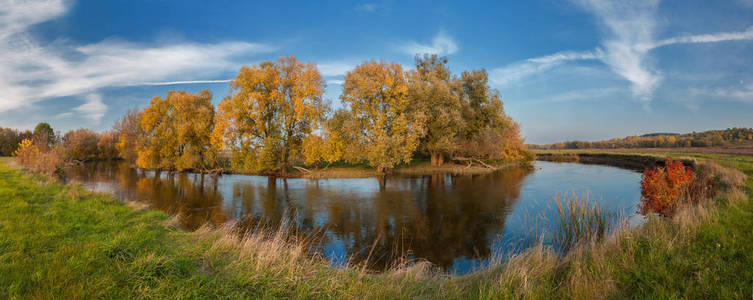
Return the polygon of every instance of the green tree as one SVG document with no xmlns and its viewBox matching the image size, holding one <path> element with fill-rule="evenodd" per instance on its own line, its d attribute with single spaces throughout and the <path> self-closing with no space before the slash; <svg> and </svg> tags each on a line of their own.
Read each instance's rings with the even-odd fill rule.
<svg viewBox="0 0 753 300">
<path fill-rule="evenodd" d="M 250 67 L 243 66 L 231 84 L 232 93 L 218 104 L 217 125 L 213 134 L 213 144 L 224 149 L 229 149 L 232 153 L 232 160 L 234 167 L 248 170 L 279 169 L 284 173 L 294 159 L 301 154 L 301 146 L 305 138 L 318 126 L 326 111 L 326 107 L 321 98 L 324 91 L 324 82 L 314 64 L 304 64 L 291 56 L 279 58 L 276 62 L 267 61 Z"/>
<path fill-rule="evenodd" d="M 499 93 L 488 85 L 488 77 L 486 71 L 463 72 L 461 76 L 461 87 L 464 95 L 461 102 L 464 122 L 465 125 L 459 138 L 464 154 L 466 155 L 489 159 L 499 159 L 512 161 L 527 160 L 532 159 L 532 155 L 523 144 L 523 140 L 520 136 L 518 124 L 505 114 Z"/>
<path fill-rule="evenodd" d="M 211 96 L 208 90 L 204 90 L 196 94 L 191 94 L 184 91 L 168 91 L 166 98 L 156 96 L 150 101 L 150 105 L 140 112 L 139 124 L 142 134 L 138 141 L 138 157 L 136 162 L 139 167 L 173 170 L 204 169 L 214 166 L 216 162 L 216 152 L 210 142 L 210 136 L 213 129 L 214 115 L 214 109 L 211 103 Z"/>
<path fill-rule="evenodd" d="M 44 122 L 39 122 L 36 126 L 33 132 L 35 140 L 41 148 L 45 149 L 49 149 L 54 145 L 55 141 L 55 134 L 53 129 L 48 123 Z"/>
<path fill-rule="evenodd" d="M 419 143 L 419 139 L 423 130 L 421 126 L 424 122 L 422 114 L 409 109 L 410 100 L 407 95 L 408 89 L 408 83 L 400 65 L 395 63 L 388 64 L 383 62 L 370 61 L 362 64 L 346 74 L 341 98 L 344 103 L 349 105 L 353 120 L 350 130 L 355 137 L 357 145 L 361 150 L 358 156 L 366 160 L 380 172 L 393 167 L 400 162 L 409 162 Z"/>
<path fill-rule="evenodd" d="M 450 154 L 458 148 L 456 135 L 463 124 L 460 96 L 461 92 L 458 80 L 452 77 L 446 66 L 446 58 L 439 58 L 435 55 L 425 55 L 421 57 L 416 56 L 416 70 L 409 73 L 410 86 L 408 90 L 408 94 L 412 104 L 410 108 L 418 111 L 425 116 L 424 134 L 421 139 L 419 149 L 430 154 L 432 165 L 442 165 L 444 155 Z"/>
</svg>

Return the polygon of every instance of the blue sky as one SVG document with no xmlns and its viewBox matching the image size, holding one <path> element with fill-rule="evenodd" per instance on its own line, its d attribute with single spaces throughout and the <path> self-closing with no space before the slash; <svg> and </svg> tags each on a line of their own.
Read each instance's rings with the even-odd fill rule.
<svg viewBox="0 0 753 300">
<path fill-rule="evenodd" d="M 0 127 L 32 128 L 39 121 L 47 121 L 60 131 L 84 127 L 104 131 L 129 108 L 142 107 L 153 97 L 172 89 L 195 92 L 208 87 L 217 103 L 230 91 L 227 82 L 243 66 L 289 54 L 307 62 L 315 62 L 328 83 L 325 97 L 337 108 L 344 73 L 363 61 L 373 59 L 397 62 L 410 69 L 415 53 L 426 52 L 447 56 L 452 72 L 486 68 L 492 86 L 500 91 L 507 113 L 520 123 L 528 143 L 546 143 L 575 139 L 592 140 L 654 132 L 684 132 L 731 127 L 753 127 L 753 0 L 706 1 L 623 1 L 589 0 L 474 1 L 470 4 L 459 1 L 266 1 L 237 3 L 233 1 L 70 1 L 54 0 L 32 1 L 0 0 L 0 119 Z"/>
</svg>

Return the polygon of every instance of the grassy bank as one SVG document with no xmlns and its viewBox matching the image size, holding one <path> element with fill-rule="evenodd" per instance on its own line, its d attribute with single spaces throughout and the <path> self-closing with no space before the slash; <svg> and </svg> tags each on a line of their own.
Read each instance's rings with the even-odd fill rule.
<svg viewBox="0 0 753 300">
<path fill-rule="evenodd" d="M 76 186 L 63 186 L 46 177 L 25 172 L 7 166 L 8 159 L 0 161 L 0 298 L 69 298 L 74 297 L 107 298 L 236 298 L 241 297 L 356 298 L 502 298 L 523 296 L 536 298 L 707 297 L 727 297 L 744 298 L 753 296 L 753 169 L 753 157 L 706 154 L 691 155 L 701 161 L 714 161 L 748 174 L 742 190 L 733 185 L 706 203 L 683 210 L 671 219 L 651 218 L 640 228 L 622 230 L 602 242 L 584 244 L 564 257 L 540 246 L 468 275 L 456 276 L 438 273 L 425 263 L 400 266 L 380 274 L 369 273 L 359 266 L 333 268 L 323 259 L 309 256 L 303 243 L 280 233 L 260 231 L 239 239 L 230 227 L 216 229 L 204 228 L 191 233 L 176 229 L 174 220 L 162 213 L 120 203 L 110 195 L 87 192 Z M 739 174 L 725 169 L 718 169 L 720 181 L 734 183 Z"/>
</svg>

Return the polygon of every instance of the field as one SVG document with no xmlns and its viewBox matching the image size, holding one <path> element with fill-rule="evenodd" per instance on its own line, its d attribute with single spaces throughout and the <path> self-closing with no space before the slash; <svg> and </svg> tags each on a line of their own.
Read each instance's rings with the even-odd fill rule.
<svg viewBox="0 0 753 300">
<path fill-rule="evenodd" d="M 753 156 L 753 147 L 744 147 L 706 147 L 662 148 L 626 148 L 604 149 L 537 149 L 532 151 L 536 153 L 618 153 L 673 153 L 677 154 L 681 153 L 710 154 L 721 154 L 734 155 Z"/>
<path fill-rule="evenodd" d="M 307 255 L 304 242 L 277 232 L 258 231 L 239 238 L 230 227 L 214 228 L 205 227 L 194 232 L 187 232 L 176 228 L 173 220 L 163 213 L 119 202 L 111 195 L 87 192 L 76 186 L 61 185 L 47 177 L 8 167 L 9 159 L 0 159 L 0 275 L 0 298 L 388 298 L 751 298 L 753 292 L 753 157 L 699 153 L 657 153 L 661 155 L 685 156 L 739 170 L 748 175 L 746 180 L 738 171 L 720 168 L 717 173 L 721 181 L 734 183 L 727 190 L 699 206 L 689 207 L 670 219 L 651 217 L 641 228 L 621 230 L 603 242 L 583 244 L 562 258 L 547 248 L 534 247 L 523 253 L 464 276 L 438 273 L 426 263 L 410 263 L 382 273 L 370 273 L 357 264 L 335 269 L 321 258 Z"/>
</svg>

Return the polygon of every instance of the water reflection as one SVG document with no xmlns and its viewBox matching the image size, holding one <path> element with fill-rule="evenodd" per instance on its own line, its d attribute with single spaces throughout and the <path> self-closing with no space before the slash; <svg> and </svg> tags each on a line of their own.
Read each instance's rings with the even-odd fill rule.
<svg viewBox="0 0 753 300">
<path fill-rule="evenodd" d="M 487 175 L 466 176 L 438 175 L 407 177 L 331 179 L 274 179 L 257 176 L 229 175 L 173 174 L 133 169 L 124 163 L 100 162 L 72 168 L 66 171 L 67 178 L 91 189 L 111 191 L 122 199 L 145 202 L 156 208 L 172 214 L 180 214 L 184 227 L 193 230 L 207 222 L 221 224 L 233 219 L 248 227 L 262 225 L 276 227 L 284 221 L 300 233 L 322 233 L 318 250 L 338 264 L 343 264 L 347 258 L 356 264 L 367 259 L 371 268 L 382 269 L 393 263 L 396 257 L 403 255 L 427 260 L 447 270 L 463 273 L 494 254 L 507 253 L 520 246 L 509 240 L 531 238 L 530 225 L 519 221 L 528 209 L 538 209 L 533 198 L 551 197 L 556 192 L 544 185 L 548 182 L 560 187 L 545 175 L 549 172 L 559 179 L 563 175 L 555 164 L 545 163 L 531 177 L 532 170 L 520 168 Z M 596 166 L 608 170 L 607 174 L 632 174 L 624 178 L 632 180 L 640 176 L 629 171 Z M 621 206 L 631 208 L 636 200 Z"/>
</svg>

